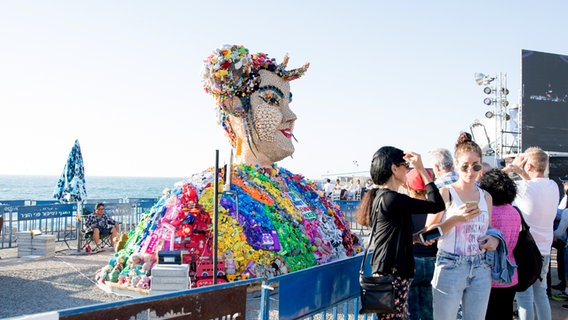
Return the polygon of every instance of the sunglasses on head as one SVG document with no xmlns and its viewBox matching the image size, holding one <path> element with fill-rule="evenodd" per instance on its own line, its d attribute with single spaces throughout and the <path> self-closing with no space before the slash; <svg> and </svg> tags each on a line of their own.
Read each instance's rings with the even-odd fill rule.
<svg viewBox="0 0 568 320">
<path fill-rule="evenodd" d="M 400 166 L 404 166 L 406 169 L 410 169 L 410 164 L 407 162 L 403 162 L 395 164 L 398 168 Z"/>
<path fill-rule="evenodd" d="M 482 165 L 478 164 L 474 164 L 471 168 L 473 171 L 478 172 L 482 170 Z M 466 165 L 461 166 L 461 171 L 464 172 L 468 172 L 470 168 L 470 166 L 466 164 Z"/>
</svg>

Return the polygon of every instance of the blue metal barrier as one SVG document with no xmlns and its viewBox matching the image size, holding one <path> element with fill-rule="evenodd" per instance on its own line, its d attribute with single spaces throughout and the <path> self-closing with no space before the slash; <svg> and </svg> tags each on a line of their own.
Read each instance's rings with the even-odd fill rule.
<svg viewBox="0 0 568 320">
<path fill-rule="evenodd" d="M 58 311 L 59 319 L 71 320 L 92 318 L 143 319 L 165 316 L 183 318 L 216 319 L 243 319 L 242 300 L 246 306 L 247 319 L 268 320 L 275 317 L 279 319 L 313 319 L 318 316 L 322 319 L 329 319 L 328 314 L 334 319 L 376 319 L 375 315 L 359 315 L 359 270 L 363 255 L 356 256 L 269 279 L 252 279 L 193 289 L 179 291 L 158 295 L 62 310 Z M 251 310 L 251 296 L 242 288 L 261 285 L 260 310 Z M 278 307 L 270 309 L 270 301 L 277 294 Z M 233 303 L 226 299 L 234 299 L 242 303 Z M 365 271 L 370 273 L 370 264 L 366 263 L 369 270 Z"/>
<path fill-rule="evenodd" d="M 356 214 L 361 200 L 336 200 L 335 202 L 340 208 L 340 209 L 344 215 L 346 220 L 350 223 L 350 228 L 354 231 L 358 231 L 360 235 L 367 235 L 371 232 L 369 228 L 361 225 L 356 222 Z"/>
<path fill-rule="evenodd" d="M 337 307 L 342 304 L 344 320 L 350 315 L 358 320 L 359 298 L 359 272 L 363 255 L 356 256 L 276 277 L 265 281 L 262 287 L 263 304 L 261 306 L 262 319 L 269 319 L 270 301 L 267 297 L 274 287 L 278 286 L 278 318 L 288 320 L 310 318 L 317 314 L 322 314 L 322 319 L 326 319 L 325 315 L 329 312 L 333 315 L 333 319 L 337 319 Z M 370 263 L 366 263 L 366 274 L 370 273 Z M 365 314 L 362 319 L 367 319 Z M 370 260 L 370 254 L 367 259 Z"/>
<path fill-rule="evenodd" d="M 0 204 L 0 214 L 3 218 L 4 223 L 0 235 L 0 248 L 12 248 L 15 244 L 17 232 L 32 230 L 40 230 L 46 234 L 51 234 L 56 236 L 56 241 L 68 241 L 77 239 L 77 234 L 76 230 L 77 222 L 77 204 L 66 204 L 54 203 L 50 200 L 10 200 L 4 201 Z M 130 231 L 136 227 L 141 218 L 142 213 L 153 206 L 156 201 L 152 202 L 151 198 L 145 198 L 140 201 L 135 201 L 135 205 L 121 202 L 117 199 L 93 199 L 92 202 L 87 202 L 83 208 L 92 213 L 96 203 L 105 203 L 105 213 L 120 223 L 120 230 L 126 232 Z"/>
<path fill-rule="evenodd" d="M 31 230 L 41 230 L 46 233 L 56 235 L 58 240 L 64 238 L 64 235 L 71 231 L 73 222 L 73 215 L 77 210 L 77 204 L 57 204 L 53 205 L 14 206 L 0 206 L 0 213 L 4 219 L 4 226 L 2 232 L 1 247 L 4 248 L 7 241 L 8 247 L 12 247 L 15 239 L 15 232 Z"/>
</svg>

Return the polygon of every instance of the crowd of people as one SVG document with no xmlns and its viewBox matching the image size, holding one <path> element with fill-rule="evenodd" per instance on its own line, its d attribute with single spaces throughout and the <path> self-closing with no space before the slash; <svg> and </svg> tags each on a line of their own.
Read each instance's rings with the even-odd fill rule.
<svg viewBox="0 0 568 320">
<path fill-rule="evenodd" d="M 467 132 L 458 137 L 453 156 L 448 149 L 437 149 L 430 152 L 430 162 L 434 176 L 425 169 L 419 154 L 388 146 L 380 148 L 373 156 L 370 173 L 374 187 L 362 198 L 356 221 L 363 225 L 376 227 L 373 242 L 368 245 L 374 250 L 371 262 L 373 275 L 393 274 L 396 280 L 392 283 L 397 296 L 395 313 L 377 314 L 377 319 L 512 319 L 516 310 L 520 320 L 551 319 L 551 309 L 547 294 L 547 281 L 553 240 L 562 241 L 559 246 L 564 248 L 568 223 L 568 209 L 560 200 L 557 183 L 546 176 L 549 158 L 542 149 L 535 147 L 528 148 L 502 168 L 493 168 L 483 161 L 481 149 Z M 527 223 L 544 261 L 540 276 L 527 290 L 519 291 L 514 249 L 517 244 L 522 218 Z M 568 300 L 567 270 L 560 269 L 559 274 L 560 283 L 554 287 L 562 292 L 554 297 Z M 427 240 L 417 235 L 427 230 L 439 232 L 439 238 Z M 568 176 L 565 185 L 565 192 L 568 188 Z M 518 303 L 515 311 L 514 299 Z"/>
<path fill-rule="evenodd" d="M 366 184 L 363 186 L 360 179 L 350 179 L 348 184 L 342 184 L 340 179 L 336 179 L 334 184 L 331 183 L 331 179 L 327 178 L 325 182 L 322 187 L 322 190 L 325 196 L 334 200 L 360 200 L 365 193 L 372 188 L 373 184 L 371 179 L 368 179 Z"/>
</svg>

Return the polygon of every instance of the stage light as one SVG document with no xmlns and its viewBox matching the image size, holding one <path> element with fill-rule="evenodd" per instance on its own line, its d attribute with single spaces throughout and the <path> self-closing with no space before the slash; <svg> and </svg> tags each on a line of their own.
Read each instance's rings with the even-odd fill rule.
<svg viewBox="0 0 568 320">
<path fill-rule="evenodd" d="M 506 88 L 501 88 L 501 93 L 505 95 L 508 95 L 509 94 L 509 90 Z"/>
<path fill-rule="evenodd" d="M 510 115 L 505 113 L 504 115 L 503 115 L 506 121 L 509 121 L 511 119 Z"/>
<path fill-rule="evenodd" d="M 492 100 L 489 98 L 485 98 L 483 101 L 484 104 L 486 105 L 490 105 L 492 104 Z"/>
<path fill-rule="evenodd" d="M 489 119 L 493 118 L 494 116 L 493 112 L 489 111 L 488 110 L 485 114 L 485 117 Z"/>
<path fill-rule="evenodd" d="M 483 90 L 485 94 L 491 94 L 493 90 L 489 87 L 485 87 Z"/>
<path fill-rule="evenodd" d="M 501 101 L 501 105 L 504 107 L 506 107 L 510 104 L 509 103 L 507 100 L 503 99 Z"/>
<path fill-rule="evenodd" d="M 474 76 L 475 82 L 479 85 L 486 85 L 493 81 L 496 78 L 485 75 L 482 73 L 475 73 Z"/>
</svg>

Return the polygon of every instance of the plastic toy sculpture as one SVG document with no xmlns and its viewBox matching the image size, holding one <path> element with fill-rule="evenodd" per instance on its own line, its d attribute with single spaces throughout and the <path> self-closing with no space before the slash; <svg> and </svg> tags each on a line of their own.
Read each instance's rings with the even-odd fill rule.
<svg viewBox="0 0 568 320">
<path fill-rule="evenodd" d="M 219 120 L 236 152 L 236 164 L 231 167 L 231 195 L 222 195 L 219 200 L 218 255 L 217 275 L 219 280 L 233 281 L 253 277 L 270 277 L 299 270 L 352 255 L 360 251 L 359 240 L 351 231 L 338 206 L 327 198 L 319 196 L 315 185 L 300 175 L 294 174 L 274 163 L 293 154 L 293 129 L 296 117 L 289 107 L 292 97 L 289 82 L 302 76 L 308 68 L 308 64 L 298 69 L 286 70 L 287 56 L 280 65 L 263 53 L 251 54 L 245 47 L 233 45 L 218 49 L 205 60 L 202 79 L 206 92 L 216 98 Z M 190 264 L 190 276 L 194 287 L 212 284 L 212 219 L 214 208 L 214 169 L 208 169 L 178 183 L 147 212 L 135 230 L 131 231 L 124 247 L 96 276 L 101 281 L 115 281 L 113 270 L 121 270 L 121 280 L 125 286 L 147 288 L 151 269 L 159 250 L 179 250 L 183 252 L 183 262 Z M 218 173 L 221 187 L 228 177 L 227 168 Z M 129 259 L 135 263 L 124 264 Z"/>
</svg>

